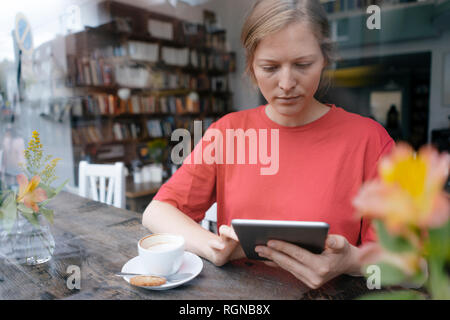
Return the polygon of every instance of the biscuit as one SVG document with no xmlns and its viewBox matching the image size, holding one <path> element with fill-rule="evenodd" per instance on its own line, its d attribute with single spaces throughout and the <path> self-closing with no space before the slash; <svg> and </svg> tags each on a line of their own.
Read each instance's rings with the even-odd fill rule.
<svg viewBox="0 0 450 320">
<path fill-rule="evenodd" d="M 162 285 L 166 283 L 166 279 L 161 277 L 155 276 L 145 276 L 141 275 L 139 276 L 135 276 L 130 279 L 130 284 L 137 286 L 158 286 Z"/>
</svg>

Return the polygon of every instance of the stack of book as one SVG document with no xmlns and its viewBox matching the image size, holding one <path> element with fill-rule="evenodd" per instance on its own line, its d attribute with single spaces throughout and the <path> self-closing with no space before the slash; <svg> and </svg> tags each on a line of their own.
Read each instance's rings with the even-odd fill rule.
<svg viewBox="0 0 450 320">
<path fill-rule="evenodd" d="M 114 84 L 113 65 L 107 62 L 102 58 L 95 59 L 87 57 L 68 56 L 68 65 L 71 66 L 69 70 L 69 79 L 71 76 L 72 80 L 70 82 L 75 85 L 97 85 L 108 86 Z"/>
<path fill-rule="evenodd" d="M 115 122 L 112 127 L 113 133 L 113 140 L 117 140 L 119 141 L 124 140 L 135 139 L 143 137 L 143 132 L 141 127 L 140 124 L 132 122 L 133 123 L 125 123 Z"/>
<path fill-rule="evenodd" d="M 81 117 L 81 116 L 100 115 L 110 115 L 123 113 L 122 112 L 119 107 L 118 101 L 118 97 L 114 95 L 110 94 L 94 94 L 75 99 L 72 109 L 72 116 L 76 116 Z"/>
<path fill-rule="evenodd" d="M 96 143 L 104 140 L 105 137 L 101 131 L 97 126 L 93 125 L 83 125 L 85 126 L 75 127 L 77 128 L 72 128 L 72 137 L 74 144 L 81 145 L 79 144 Z"/>
</svg>

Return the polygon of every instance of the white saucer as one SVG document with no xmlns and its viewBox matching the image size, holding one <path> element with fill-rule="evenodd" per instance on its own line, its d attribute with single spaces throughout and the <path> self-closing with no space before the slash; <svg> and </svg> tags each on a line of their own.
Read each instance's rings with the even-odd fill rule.
<svg viewBox="0 0 450 320">
<path fill-rule="evenodd" d="M 184 251 L 183 262 L 180 268 L 177 273 L 192 273 L 193 275 L 183 280 L 172 283 L 168 283 L 158 286 L 154 286 L 140 287 L 143 288 L 153 290 L 165 290 L 177 287 L 195 278 L 201 271 L 203 267 L 203 261 L 196 255 L 190 252 Z M 142 270 L 142 266 L 139 255 L 125 263 L 121 271 L 125 273 L 135 273 L 144 274 L 146 273 Z M 131 276 L 123 276 L 123 277 L 129 284 Z"/>
</svg>

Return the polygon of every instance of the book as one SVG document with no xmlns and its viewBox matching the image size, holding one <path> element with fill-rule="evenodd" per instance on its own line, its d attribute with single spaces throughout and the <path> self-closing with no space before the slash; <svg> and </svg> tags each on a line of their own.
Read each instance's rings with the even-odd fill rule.
<svg viewBox="0 0 450 320">
<path fill-rule="evenodd" d="M 77 129 L 73 128 L 71 130 L 72 136 L 72 140 L 75 145 L 79 145 L 81 144 L 81 140 L 79 135 Z"/>
<path fill-rule="evenodd" d="M 176 97 L 175 99 L 176 111 L 177 114 L 182 114 L 186 113 L 187 109 L 186 111 L 185 105 L 180 97 Z"/>
<path fill-rule="evenodd" d="M 113 128 L 114 139 L 117 140 L 123 140 L 123 133 L 122 131 L 119 123 L 114 123 Z"/>
<path fill-rule="evenodd" d="M 149 137 L 162 137 L 163 135 L 161 125 L 159 120 L 149 120 L 145 123 L 147 124 L 147 129 Z"/>
<path fill-rule="evenodd" d="M 158 54 L 159 48 L 158 44 L 142 42 L 138 41 L 128 41 L 127 46 L 128 44 L 128 49 L 129 57 L 133 59 L 136 59 L 151 62 L 157 62 L 158 60 Z"/>
<path fill-rule="evenodd" d="M 138 114 L 141 113 L 141 105 L 140 100 L 141 100 L 139 96 L 135 95 L 134 95 L 132 96 L 131 97 L 131 108 L 130 113 Z"/>
<path fill-rule="evenodd" d="M 148 26 L 147 31 L 154 37 L 169 40 L 173 40 L 173 24 L 169 22 L 166 22 L 154 19 L 149 19 L 148 22 Z"/>
<path fill-rule="evenodd" d="M 89 61 L 89 59 L 85 58 L 82 59 L 83 73 L 83 83 L 81 84 L 87 85 L 91 85 L 92 83 L 91 72 L 90 68 L 91 69 Z"/>
</svg>

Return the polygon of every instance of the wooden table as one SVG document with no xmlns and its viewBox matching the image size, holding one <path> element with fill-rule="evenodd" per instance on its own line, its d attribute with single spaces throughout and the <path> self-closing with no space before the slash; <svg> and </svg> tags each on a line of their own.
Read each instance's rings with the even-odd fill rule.
<svg viewBox="0 0 450 320">
<path fill-rule="evenodd" d="M 53 199 L 50 206 L 55 210 L 55 221 L 52 229 L 56 244 L 54 256 L 49 262 L 38 266 L 17 265 L 11 260 L 0 257 L 0 299 L 152 299 L 191 300 L 210 299 L 214 300 L 231 299 L 272 299 L 276 300 L 303 299 L 353 299 L 368 291 L 365 280 L 348 276 L 341 276 L 331 281 L 318 290 L 310 290 L 290 274 L 282 270 L 269 267 L 263 264 L 245 259 L 229 263 L 222 267 L 217 267 L 205 260 L 202 272 L 193 280 L 174 289 L 163 291 L 152 291 L 131 286 L 121 278 L 114 276 L 129 259 L 137 255 L 137 240 L 150 232 L 141 225 L 141 214 L 109 206 L 62 191 L 57 197 Z M 66 283 L 70 274 L 66 270 L 72 265 L 81 267 L 81 288 L 70 290 Z"/>
</svg>

